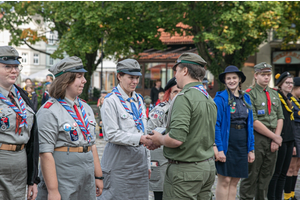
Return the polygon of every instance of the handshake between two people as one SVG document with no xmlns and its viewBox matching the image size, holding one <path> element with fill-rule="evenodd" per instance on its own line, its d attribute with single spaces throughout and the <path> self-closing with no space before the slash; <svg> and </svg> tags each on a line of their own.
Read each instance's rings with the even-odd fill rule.
<svg viewBox="0 0 300 200">
<path fill-rule="evenodd" d="M 162 145 L 161 142 L 160 142 L 163 136 L 162 134 L 154 130 L 152 130 L 152 132 L 147 135 L 142 135 L 140 140 L 140 144 L 141 142 L 146 148 L 150 150 L 154 150 L 158 148 Z"/>
</svg>

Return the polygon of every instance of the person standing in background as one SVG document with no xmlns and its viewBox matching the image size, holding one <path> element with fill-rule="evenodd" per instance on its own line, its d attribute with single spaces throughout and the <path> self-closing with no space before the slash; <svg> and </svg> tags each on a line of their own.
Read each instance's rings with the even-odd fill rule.
<svg viewBox="0 0 300 200">
<path fill-rule="evenodd" d="M 158 127 L 166 127 L 167 118 L 170 105 L 171 102 L 174 98 L 181 90 L 178 87 L 174 76 L 172 79 L 170 79 L 164 89 L 165 90 L 165 94 L 164 98 L 161 103 L 154 108 L 151 112 L 147 124 L 147 131 L 149 134 L 153 130 Z M 151 167 L 152 173 L 149 183 L 149 190 L 154 192 L 154 200 L 162 200 L 163 194 L 163 186 L 166 169 L 168 165 L 168 161 L 163 155 L 163 147 L 150 151 L 151 155 Z"/>
<path fill-rule="evenodd" d="M 158 80 L 155 82 L 155 86 L 152 88 L 151 89 L 150 95 L 152 102 L 152 103 L 155 107 L 156 101 L 157 103 L 159 93 L 164 91 L 162 87 L 161 86 L 161 82 L 162 81 Z"/>
<path fill-rule="evenodd" d="M 277 90 L 283 112 L 284 118 L 282 131 L 281 136 L 283 139 L 282 144 L 279 148 L 278 153 L 275 169 L 273 176 L 269 184 L 268 193 L 268 200 L 281 200 L 285 182 L 286 176 L 291 160 L 293 152 L 294 146 L 294 114 L 292 108 L 292 104 L 289 99 L 291 95 L 291 93 L 294 83 L 292 75 L 288 72 L 283 72 L 285 73 L 275 75 L 276 82 L 275 85 L 278 86 L 278 90 Z"/>
<path fill-rule="evenodd" d="M 45 83 L 45 92 L 43 94 L 41 105 L 42 106 L 47 100 L 48 102 L 48 100 L 50 97 L 49 93 L 49 89 L 51 84 L 52 83 L 49 82 Z"/>
<path fill-rule="evenodd" d="M 33 106 L 34 113 L 35 112 L 37 112 L 37 108 L 38 104 L 37 94 L 35 93 L 34 88 L 32 85 L 26 85 L 25 87 L 26 91 L 28 94 L 28 96 Z"/>
<path fill-rule="evenodd" d="M 295 124 L 294 131 L 295 129 L 294 134 L 295 143 L 293 153 L 293 155 L 286 177 L 284 189 L 284 199 L 295 200 L 296 200 L 295 193 L 295 188 L 298 176 L 298 174 L 300 167 L 300 77 L 295 77 L 294 80 L 294 86 L 292 90 L 292 96 L 290 97 L 290 101 L 291 101 L 293 106 L 294 120 L 294 126 Z"/>
<path fill-rule="evenodd" d="M 240 186 L 240 200 L 249 200 L 254 198 L 257 200 L 263 200 L 267 199 L 268 186 L 274 172 L 277 155 L 277 151 L 282 142 L 281 132 L 284 118 L 278 94 L 275 90 L 269 88 L 268 85 L 271 79 L 272 71 L 271 72 L 272 66 L 264 62 L 254 65 L 255 74 L 254 72 L 254 83 L 253 87 L 246 90 L 251 100 L 253 108 L 253 121 L 255 145 L 255 160 L 253 163 L 249 163 L 249 167 L 248 178 L 242 179 Z"/>
</svg>

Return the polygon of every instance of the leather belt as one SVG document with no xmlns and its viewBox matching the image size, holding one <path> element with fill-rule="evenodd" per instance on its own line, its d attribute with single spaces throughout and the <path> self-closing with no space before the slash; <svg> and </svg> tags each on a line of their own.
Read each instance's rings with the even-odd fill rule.
<svg viewBox="0 0 300 200">
<path fill-rule="evenodd" d="M 168 163 L 171 164 L 191 164 L 200 163 L 206 161 L 213 160 L 212 156 L 211 158 L 206 159 L 206 160 L 194 162 L 188 162 L 180 161 L 172 160 L 168 159 Z"/>
<path fill-rule="evenodd" d="M 54 149 L 54 151 L 67 152 L 74 152 L 83 153 L 83 152 L 85 153 L 91 151 L 91 146 L 83 146 L 81 147 L 59 147 Z"/>
<path fill-rule="evenodd" d="M 26 144 L 2 144 L 0 148 L 0 150 L 15 151 L 20 151 L 24 149 L 25 145 Z"/>
<path fill-rule="evenodd" d="M 233 128 L 238 129 L 242 129 L 246 126 L 243 124 L 242 125 L 236 124 L 231 124 L 230 127 Z"/>
</svg>

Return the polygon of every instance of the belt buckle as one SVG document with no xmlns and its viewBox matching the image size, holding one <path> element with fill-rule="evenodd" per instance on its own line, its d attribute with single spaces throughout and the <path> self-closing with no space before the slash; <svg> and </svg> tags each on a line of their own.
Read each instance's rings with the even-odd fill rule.
<svg viewBox="0 0 300 200">
<path fill-rule="evenodd" d="M 88 146 L 83 146 L 83 151 L 84 153 L 88 152 Z"/>
<path fill-rule="evenodd" d="M 20 151 L 22 147 L 22 144 L 17 144 L 15 150 L 16 151 Z"/>
<path fill-rule="evenodd" d="M 237 129 L 241 129 L 241 125 L 236 125 Z"/>
</svg>

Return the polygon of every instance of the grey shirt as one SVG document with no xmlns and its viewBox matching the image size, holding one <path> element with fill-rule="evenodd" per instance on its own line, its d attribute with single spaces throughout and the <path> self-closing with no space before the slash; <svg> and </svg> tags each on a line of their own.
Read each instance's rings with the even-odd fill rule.
<svg viewBox="0 0 300 200">
<path fill-rule="evenodd" d="M 141 136 L 146 134 L 147 128 L 147 124 L 145 111 L 145 107 L 142 98 L 138 98 L 142 106 L 142 112 L 143 114 L 142 119 L 144 126 L 144 131 L 138 130 L 133 119 L 133 116 L 129 114 L 121 103 L 117 95 L 113 93 L 109 97 L 105 98 L 104 102 L 101 108 L 101 116 L 102 116 L 104 139 L 109 142 L 120 145 L 139 146 Z M 125 101 L 128 108 L 131 110 L 130 102 L 126 101 L 129 97 L 118 84 L 117 88 Z M 136 92 L 133 92 L 132 96 L 136 107 L 138 110 L 138 101 L 136 97 Z M 149 167 L 150 169 L 150 153 L 148 149 L 147 151 Z"/>
<path fill-rule="evenodd" d="M 88 119 L 90 127 L 89 131 L 93 138 L 90 143 L 85 140 L 80 128 L 73 118 L 63 106 L 55 99 L 51 98 L 41 107 L 37 113 L 37 120 L 39 132 L 39 143 L 40 153 L 51 152 L 52 154 L 55 148 L 67 146 L 69 147 L 88 146 L 93 146 L 96 137 L 95 132 L 96 123 L 93 112 L 90 106 L 86 103 L 82 101 L 81 102 L 86 112 Z M 74 104 L 77 105 L 78 110 L 81 115 L 81 118 L 84 122 L 77 98 L 74 102 L 66 98 L 64 99 L 70 107 L 75 113 L 73 106 Z M 72 139 L 72 135 L 76 129 L 78 136 L 77 140 Z M 51 103 L 51 106 L 47 107 L 47 102 Z M 71 130 L 67 130 L 68 126 L 71 126 Z"/>
<path fill-rule="evenodd" d="M 34 115 L 34 111 L 27 105 L 25 101 L 23 101 L 25 105 L 27 119 L 26 119 L 28 126 L 28 128 L 26 128 L 25 124 L 22 128 L 20 136 L 19 133 L 15 133 L 16 123 L 16 115 L 18 115 L 13 109 L 1 100 L 0 101 L 0 115 L 1 119 L 0 134 L 0 145 L 1 147 L 1 143 L 12 144 L 26 144 L 28 141 L 30 137 L 30 131 L 33 125 Z M 17 104 L 20 111 L 22 111 L 20 107 L 20 105 L 14 87 L 12 87 L 11 91 Z M 0 88 L 0 93 L 4 96 L 10 101 L 10 98 L 8 97 L 9 91 L 8 91 L 1 87 Z"/>
</svg>

